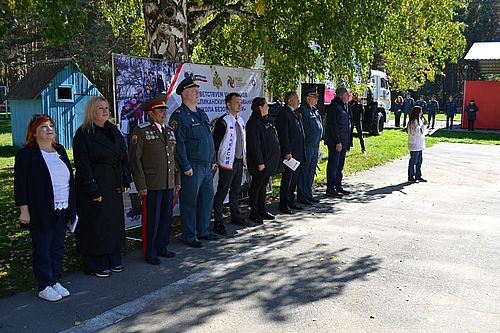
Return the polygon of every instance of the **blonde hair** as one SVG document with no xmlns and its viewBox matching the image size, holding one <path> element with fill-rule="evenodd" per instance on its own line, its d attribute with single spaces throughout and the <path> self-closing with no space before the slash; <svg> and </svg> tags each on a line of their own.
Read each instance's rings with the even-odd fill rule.
<svg viewBox="0 0 500 333">
<path fill-rule="evenodd" d="M 108 103 L 107 99 L 102 96 L 93 96 L 86 105 L 85 110 L 83 123 L 81 127 L 89 131 L 94 129 L 95 125 L 94 117 L 94 113 L 93 112 L 97 103 L 100 102 L 105 102 L 109 105 L 109 101 Z"/>
</svg>

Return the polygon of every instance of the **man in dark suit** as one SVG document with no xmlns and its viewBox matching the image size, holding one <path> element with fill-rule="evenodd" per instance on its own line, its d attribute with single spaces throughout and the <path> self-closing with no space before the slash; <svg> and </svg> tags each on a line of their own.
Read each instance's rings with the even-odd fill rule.
<svg viewBox="0 0 500 333">
<path fill-rule="evenodd" d="M 351 137 L 352 133 L 351 129 L 352 123 L 351 116 L 348 105 L 349 95 L 349 91 L 343 87 L 336 88 L 336 95 L 331 104 L 327 107 L 324 133 L 324 141 L 328 148 L 327 181 L 327 188 L 326 195 L 341 199 L 345 195 L 351 193 L 343 188 L 342 183 L 343 176 L 342 172 L 344 165 L 347 152 L 350 148 L 352 141 Z"/>
<path fill-rule="evenodd" d="M 279 210 L 285 214 L 291 214 L 294 212 L 290 209 L 295 209 L 299 210 L 303 209 L 295 200 L 295 190 L 298 184 L 298 180 L 300 169 L 305 161 L 305 138 L 300 114 L 297 110 L 299 107 L 299 98 L 296 92 L 288 92 L 285 96 L 285 105 L 278 113 L 276 121 L 277 130 L 280 143 L 282 159 L 290 160 L 293 158 L 302 164 L 294 171 L 290 168 L 286 166 L 281 178 L 280 197 Z"/>
<path fill-rule="evenodd" d="M 139 124 L 134 130 L 131 141 L 130 162 L 133 173 L 134 182 L 141 196 L 146 196 L 146 209 L 145 226 L 143 230 L 143 245 L 145 261 L 154 265 L 160 264 L 159 256 L 170 258 L 175 256 L 174 252 L 166 250 L 169 243 L 172 219 L 174 188 L 178 191 L 180 187 L 180 176 L 175 159 L 175 147 L 176 141 L 173 129 L 165 124 L 167 112 L 167 107 L 165 103 L 165 94 L 160 94 L 153 99 L 147 102 L 142 106 L 143 110 L 148 112 L 149 121 Z"/>
</svg>

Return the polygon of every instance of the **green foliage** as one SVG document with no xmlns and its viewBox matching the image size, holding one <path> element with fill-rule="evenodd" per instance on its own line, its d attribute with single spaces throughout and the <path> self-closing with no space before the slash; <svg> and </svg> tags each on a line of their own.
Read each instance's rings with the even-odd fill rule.
<svg viewBox="0 0 500 333">
<path fill-rule="evenodd" d="M 465 42 L 462 32 L 464 25 L 453 21 L 458 0 L 426 0 L 415 2 L 408 0 L 390 1 L 386 0 L 370 1 L 350 0 L 346 1 L 292 0 L 254 0 L 232 6 L 224 6 L 226 0 L 203 1 L 204 6 L 212 7 L 212 13 L 201 22 L 196 22 L 194 46 L 192 58 L 194 62 L 213 63 L 235 66 L 252 66 L 258 54 L 263 56 L 268 77 L 268 86 L 279 95 L 297 86 L 300 75 L 331 78 L 336 82 L 353 86 L 354 78 L 358 73 L 365 79 L 372 65 L 375 53 L 380 53 L 384 59 L 384 69 L 389 72 L 392 84 L 399 89 L 416 88 L 428 79 L 433 80 L 436 74 L 441 72 L 446 60 L 456 61 L 464 50 Z M 198 4 L 190 3 L 192 7 Z"/>
</svg>

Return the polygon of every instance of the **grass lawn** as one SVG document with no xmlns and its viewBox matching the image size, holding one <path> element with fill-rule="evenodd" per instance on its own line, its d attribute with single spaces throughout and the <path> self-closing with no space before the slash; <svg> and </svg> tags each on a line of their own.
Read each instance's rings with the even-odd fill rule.
<svg viewBox="0 0 500 333">
<path fill-rule="evenodd" d="M 12 146 L 10 130 L 10 120 L 0 119 L 0 213 L 2 217 L 0 224 L 0 297 L 25 290 L 34 289 L 36 285 L 31 266 L 31 243 L 28 230 L 19 229 L 17 220 L 19 215 L 18 209 L 14 207 L 13 188 L 13 173 L 14 159 L 17 149 Z M 362 155 L 358 140 L 354 138 L 354 146 L 348 154 L 346 161 L 345 172 L 348 175 L 368 169 L 385 163 L 408 154 L 407 145 L 407 133 L 401 129 L 385 130 L 381 136 L 366 136 L 365 141 L 368 155 Z M 447 131 L 440 130 L 433 136 L 427 138 L 427 146 L 429 147 L 438 142 L 454 142 L 488 144 L 500 144 L 500 134 L 469 132 Z M 80 260 L 75 250 L 75 243 L 73 234 L 67 234 L 64 267 L 65 274 L 80 269 Z M 325 185 L 327 156 L 326 147 L 322 145 L 321 149 L 325 155 L 319 165 L 320 169 L 315 181 L 317 185 Z M 273 179 L 273 197 L 277 197 L 279 189 L 279 176 Z M 127 242 L 127 250 L 137 248 L 138 243 Z M 127 234 L 138 236 L 140 230 L 133 230 Z"/>
<path fill-rule="evenodd" d="M 436 120 L 446 120 L 446 115 L 443 113 L 440 113 L 436 114 Z M 454 122 L 457 121 L 461 121 L 462 117 L 462 114 L 455 114 L 454 118 Z M 394 120 L 395 119 L 394 114 L 395 113 L 391 111 L 389 118 L 390 120 Z M 426 117 L 427 119 L 427 114 Z"/>
</svg>

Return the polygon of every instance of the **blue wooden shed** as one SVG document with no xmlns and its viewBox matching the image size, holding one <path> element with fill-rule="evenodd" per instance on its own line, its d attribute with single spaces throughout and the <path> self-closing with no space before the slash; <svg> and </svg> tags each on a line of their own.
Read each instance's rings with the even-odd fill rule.
<svg viewBox="0 0 500 333">
<path fill-rule="evenodd" d="M 71 148 L 73 136 L 78 128 L 83 122 L 86 103 L 91 97 L 102 95 L 98 90 L 79 69 L 77 64 L 71 59 L 59 59 L 48 61 L 38 62 L 11 90 L 7 98 L 9 103 L 11 113 L 13 146 L 21 146 L 25 143 L 27 126 L 34 114 L 47 114 L 55 121 L 56 141 L 67 148 Z"/>
</svg>

